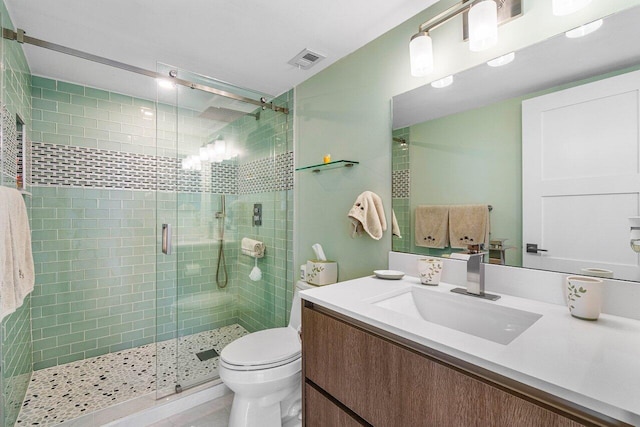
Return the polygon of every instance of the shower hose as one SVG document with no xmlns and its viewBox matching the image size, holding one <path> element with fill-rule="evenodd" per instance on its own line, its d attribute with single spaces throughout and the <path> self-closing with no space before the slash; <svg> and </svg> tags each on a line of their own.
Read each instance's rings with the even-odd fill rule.
<svg viewBox="0 0 640 427">
<path fill-rule="evenodd" d="M 224 195 L 221 195 L 221 209 L 220 216 L 216 215 L 220 219 L 219 226 L 219 243 L 218 258 L 216 272 L 216 284 L 219 289 L 222 289 L 226 287 L 228 283 L 228 279 L 227 268 L 224 253 L 224 223 L 226 214 L 225 197 Z"/>
</svg>

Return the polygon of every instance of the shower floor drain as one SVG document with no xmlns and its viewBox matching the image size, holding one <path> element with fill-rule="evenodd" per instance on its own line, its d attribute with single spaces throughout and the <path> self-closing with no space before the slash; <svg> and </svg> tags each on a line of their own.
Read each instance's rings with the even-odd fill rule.
<svg viewBox="0 0 640 427">
<path fill-rule="evenodd" d="M 196 353 L 196 355 L 200 361 L 205 361 L 219 356 L 218 352 L 214 349 L 210 349 L 210 350 L 203 351 L 198 353 Z"/>
</svg>

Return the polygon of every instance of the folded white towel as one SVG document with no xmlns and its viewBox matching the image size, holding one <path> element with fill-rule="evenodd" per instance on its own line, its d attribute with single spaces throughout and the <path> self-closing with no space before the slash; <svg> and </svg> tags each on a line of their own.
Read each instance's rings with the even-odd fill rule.
<svg viewBox="0 0 640 427">
<path fill-rule="evenodd" d="M 348 215 L 351 221 L 352 232 L 351 234 L 353 238 L 361 234 L 363 230 L 369 234 L 373 239 L 378 240 L 382 237 L 383 233 L 387 229 L 387 225 L 381 198 L 376 194 L 370 191 L 366 191 L 358 196 Z"/>
<path fill-rule="evenodd" d="M 0 274 L 0 320 L 13 312 L 22 305 L 25 297 L 33 290 L 35 281 L 35 273 L 31 245 L 31 235 L 27 213 L 26 206 L 20 192 L 12 188 L 0 187 L 0 232 L 3 236 L 0 240 L 0 266 L 2 270 Z"/>
<path fill-rule="evenodd" d="M 265 251 L 265 245 L 263 242 L 248 238 L 244 237 L 241 241 L 241 250 L 243 254 L 257 258 L 261 258 L 264 257 Z"/>
</svg>

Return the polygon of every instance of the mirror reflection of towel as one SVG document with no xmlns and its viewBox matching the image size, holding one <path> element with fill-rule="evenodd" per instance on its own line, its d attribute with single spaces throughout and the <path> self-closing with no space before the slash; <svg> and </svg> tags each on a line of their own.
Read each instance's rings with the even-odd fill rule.
<svg viewBox="0 0 640 427">
<path fill-rule="evenodd" d="M 467 249 L 468 245 L 484 244 L 486 248 L 489 242 L 490 224 L 489 209 L 487 204 L 482 205 L 453 205 L 449 207 L 449 235 L 451 247 Z"/>
<path fill-rule="evenodd" d="M 400 229 L 394 210 L 392 208 L 392 235 L 396 236 L 401 239 L 402 237 Z"/>
<path fill-rule="evenodd" d="M 415 212 L 415 245 L 422 247 L 443 249 L 449 245 L 449 234 L 448 230 L 449 216 L 449 206 L 445 205 L 421 205 L 416 207 Z"/>
<path fill-rule="evenodd" d="M 359 235 L 364 231 L 373 239 L 378 240 L 382 237 L 383 233 L 387 229 L 387 225 L 381 198 L 376 194 L 370 191 L 365 191 L 358 196 L 348 215 L 351 221 L 352 237 Z"/>
</svg>

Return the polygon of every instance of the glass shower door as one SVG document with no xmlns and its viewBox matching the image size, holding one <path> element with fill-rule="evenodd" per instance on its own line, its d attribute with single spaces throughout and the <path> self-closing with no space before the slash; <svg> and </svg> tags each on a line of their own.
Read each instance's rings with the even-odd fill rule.
<svg viewBox="0 0 640 427">
<path fill-rule="evenodd" d="M 225 345 L 249 332 L 276 326 L 284 326 L 286 314 L 287 196 L 276 190 L 277 140 L 286 142 L 279 147 L 287 152 L 287 131 L 279 138 L 275 129 L 289 126 L 275 112 L 262 110 L 252 105 L 188 87 L 167 85 L 166 89 L 158 88 L 158 160 L 159 164 L 158 229 L 166 231 L 158 237 L 158 384 L 162 395 L 181 390 L 218 377 L 219 353 Z M 161 65 L 159 71 L 168 76 L 171 70 L 180 78 L 258 99 L 262 94 L 250 93 L 192 73 Z M 267 256 L 257 260 L 241 254 L 240 246 L 243 236 L 263 241 L 267 247 Z M 249 279 L 249 272 L 256 267 L 262 270 L 262 278 L 256 282 Z M 253 216 L 254 206 L 262 212 L 261 226 L 255 224 Z"/>
</svg>

